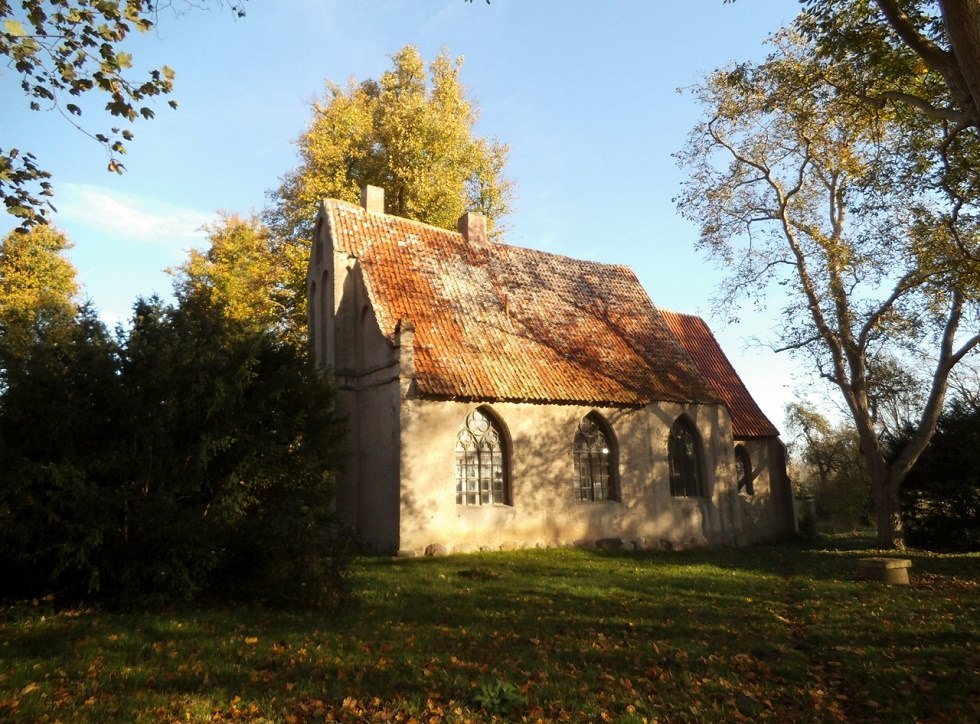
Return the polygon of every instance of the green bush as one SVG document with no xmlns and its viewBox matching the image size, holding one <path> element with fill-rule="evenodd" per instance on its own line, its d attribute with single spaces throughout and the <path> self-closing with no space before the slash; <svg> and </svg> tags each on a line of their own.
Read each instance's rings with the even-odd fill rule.
<svg viewBox="0 0 980 724">
<path fill-rule="evenodd" d="M 222 596 L 266 588 L 308 605 L 336 605 L 346 592 L 347 537 L 331 513 L 334 472 L 343 428 L 333 415 L 333 388 L 313 370 L 305 354 L 263 330 L 237 325 L 198 299 L 190 298 L 173 308 L 154 300 L 138 302 L 131 329 L 112 337 L 89 309 L 81 310 L 69 341 L 48 342 L 42 334 L 25 363 L 7 369 L 0 393 L 0 585 L 7 596 L 40 596 L 52 590 L 69 597 L 124 601 L 147 596 L 188 599 L 222 586 Z"/>
<path fill-rule="evenodd" d="M 902 492 L 903 514 L 906 541 L 913 546 L 936 550 L 980 551 L 980 406 L 965 400 L 955 400 L 940 418 L 935 436 L 905 481 Z"/>
</svg>

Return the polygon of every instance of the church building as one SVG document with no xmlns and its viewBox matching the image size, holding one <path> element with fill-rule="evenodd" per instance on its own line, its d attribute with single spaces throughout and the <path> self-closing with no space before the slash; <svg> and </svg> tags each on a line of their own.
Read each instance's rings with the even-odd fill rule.
<svg viewBox="0 0 980 724">
<path fill-rule="evenodd" d="M 792 499 L 779 432 L 759 409 L 702 319 L 656 308 L 629 267 L 585 261 L 489 241 L 483 216 L 467 212 L 454 232 L 384 213 L 383 190 L 367 186 L 360 206 L 332 199 L 321 203 L 308 272 L 309 335 L 318 366 L 336 377 L 338 410 L 349 420 L 348 453 L 338 487 L 338 509 L 365 541 L 380 551 L 408 555 L 566 545 L 635 548 L 741 545 L 788 536 L 793 530 Z"/>
</svg>

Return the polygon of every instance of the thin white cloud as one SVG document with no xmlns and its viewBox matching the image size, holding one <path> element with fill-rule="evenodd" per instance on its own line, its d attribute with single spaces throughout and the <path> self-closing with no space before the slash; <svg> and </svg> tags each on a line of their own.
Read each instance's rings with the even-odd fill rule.
<svg viewBox="0 0 980 724">
<path fill-rule="evenodd" d="M 182 247 L 203 237 L 202 226 L 215 220 L 216 215 L 158 200 L 125 194 L 92 185 L 65 183 L 59 187 L 57 223 L 64 226 L 78 224 L 83 224 L 99 232 L 116 238 L 147 243 L 163 243 Z"/>
</svg>

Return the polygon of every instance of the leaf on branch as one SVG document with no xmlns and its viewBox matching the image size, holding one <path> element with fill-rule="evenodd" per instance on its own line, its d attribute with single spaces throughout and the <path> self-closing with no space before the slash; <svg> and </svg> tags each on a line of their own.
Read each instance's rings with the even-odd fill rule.
<svg viewBox="0 0 980 724">
<path fill-rule="evenodd" d="M 4 23 L 4 31 L 5 33 L 15 37 L 23 37 L 27 35 L 26 29 L 20 21 L 7 19 Z"/>
<path fill-rule="evenodd" d="M 106 114 L 134 121 L 139 118 L 149 120 L 155 117 L 155 109 L 137 105 L 152 96 L 172 93 L 175 73 L 168 65 L 152 70 L 141 79 L 126 77 L 139 66 L 133 54 L 120 46 L 133 29 L 145 32 L 155 27 L 156 11 L 171 4 L 154 0 L 26 0 L 16 3 L 0 0 L 0 54 L 7 56 L 7 68 L 20 76 L 11 82 L 20 85 L 26 96 L 24 103 L 33 111 L 55 108 L 86 136 L 95 137 L 113 156 L 127 152 L 123 142 L 133 140 L 132 132 L 115 130 L 96 134 L 71 118 L 83 116 L 82 103 L 69 103 L 65 95 L 79 96 L 87 92 L 100 93 Z M 29 224 L 43 223 L 44 203 L 23 186 L 34 182 L 43 172 L 35 167 L 28 169 L 23 155 L 16 163 L 0 149 L 0 172 L 8 174 L 0 189 L 0 211 L 5 207 L 18 209 L 17 215 L 27 219 Z M 241 16 L 244 0 L 231 0 L 225 5 Z M 121 173 L 125 168 L 115 159 L 108 164 L 109 171 Z M 168 104 L 176 110 L 177 101 Z"/>
<path fill-rule="evenodd" d="M 123 116 L 129 118 L 133 117 L 135 114 L 131 106 L 121 99 L 117 98 L 106 104 L 105 108 L 112 116 Z"/>
</svg>

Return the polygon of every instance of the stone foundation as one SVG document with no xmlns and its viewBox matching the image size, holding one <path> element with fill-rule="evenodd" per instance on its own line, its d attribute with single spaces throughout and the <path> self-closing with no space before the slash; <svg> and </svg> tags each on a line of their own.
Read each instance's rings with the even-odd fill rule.
<svg viewBox="0 0 980 724">
<path fill-rule="evenodd" d="M 601 539 L 580 539 L 572 541 L 507 541 L 497 545 L 484 545 L 476 546 L 466 543 L 458 545 L 452 545 L 444 543 L 430 543 L 423 548 L 415 549 L 407 548 L 399 549 L 395 555 L 402 558 L 429 557 L 441 557 L 451 555 L 462 555 L 480 552 L 505 552 L 530 549 L 577 548 L 585 550 L 614 551 L 675 551 L 708 547 L 704 538 L 692 538 L 687 541 L 674 541 L 666 539 L 641 538 L 630 540 L 622 538 L 603 538 Z"/>
</svg>

